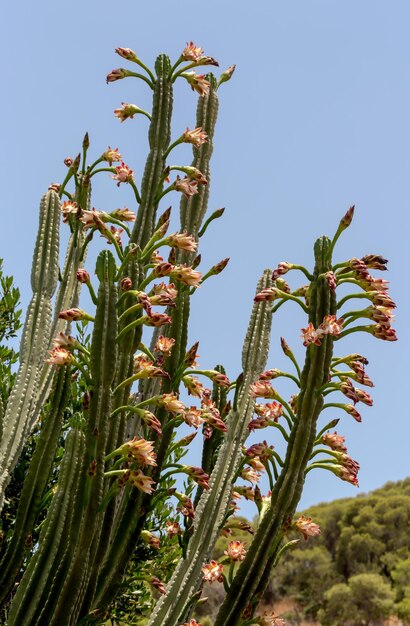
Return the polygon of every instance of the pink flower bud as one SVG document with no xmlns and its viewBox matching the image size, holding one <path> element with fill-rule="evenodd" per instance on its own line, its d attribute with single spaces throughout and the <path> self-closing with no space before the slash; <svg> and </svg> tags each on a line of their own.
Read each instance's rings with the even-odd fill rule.
<svg viewBox="0 0 410 626">
<path fill-rule="evenodd" d="M 79 282 L 85 284 L 89 282 L 90 280 L 90 276 L 88 272 L 83 268 L 81 268 L 77 270 L 76 277 Z"/>
<path fill-rule="evenodd" d="M 132 287 L 132 279 L 129 277 L 124 277 L 120 282 L 120 286 L 122 291 L 129 291 Z"/>
<path fill-rule="evenodd" d="M 87 313 L 84 311 L 78 308 L 72 308 L 70 309 L 61 311 L 58 315 L 59 318 L 62 319 L 69 321 L 78 321 L 84 319 L 90 319 Z"/>
</svg>

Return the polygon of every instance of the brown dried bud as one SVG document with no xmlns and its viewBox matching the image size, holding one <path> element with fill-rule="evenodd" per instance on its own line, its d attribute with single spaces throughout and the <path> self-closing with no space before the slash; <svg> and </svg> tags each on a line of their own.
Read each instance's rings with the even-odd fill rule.
<svg viewBox="0 0 410 626">
<path fill-rule="evenodd" d="M 131 289 L 132 287 L 132 279 L 129 277 L 124 277 L 120 282 L 120 287 L 122 291 L 127 291 Z"/>
<path fill-rule="evenodd" d="M 90 462 L 88 470 L 88 476 L 93 477 L 96 475 L 97 466 L 97 462 L 98 461 L 94 460 Z"/>
</svg>

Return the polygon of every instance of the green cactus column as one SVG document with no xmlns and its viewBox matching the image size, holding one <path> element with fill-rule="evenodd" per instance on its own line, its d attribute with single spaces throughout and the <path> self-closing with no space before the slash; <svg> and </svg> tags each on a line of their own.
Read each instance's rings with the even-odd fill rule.
<svg viewBox="0 0 410 626">
<path fill-rule="evenodd" d="M 33 296 L 29 305 L 20 346 L 20 364 L 14 385 L 9 398 L 3 421 L 2 436 L 0 443 L 0 510 L 3 503 L 5 489 L 9 481 L 10 473 L 13 469 L 25 442 L 25 438 L 32 428 L 37 417 L 34 408 L 36 403 L 40 378 L 50 340 L 52 307 L 51 300 L 56 288 L 58 276 L 59 226 L 60 217 L 59 198 L 55 191 L 50 190 L 44 195 L 40 204 L 40 221 L 33 261 L 31 276 Z"/>
<path fill-rule="evenodd" d="M 265 367 L 269 348 L 271 321 L 271 308 L 268 302 L 254 305 L 242 353 L 243 380 L 237 392 L 237 399 L 227 421 L 228 430 L 225 441 L 219 453 L 217 462 L 211 476 L 209 491 L 203 493 L 197 509 L 193 527 L 194 531 L 189 543 L 186 557 L 178 566 L 167 588 L 167 594 L 159 600 L 148 626 L 179 626 L 184 620 L 194 593 L 197 591 L 202 565 L 211 552 L 223 525 L 230 501 L 235 474 L 239 466 L 241 457 L 241 448 L 248 433 L 248 425 L 253 412 L 254 400 L 249 393 L 250 387 Z M 267 269 L 257 285 L 257 292 L 271 285 L 271 272 Z"/>
<path fill-rule="evenodd" d="M 117 290 L 114 280 L 116 272 L 115 260 L 109 251 L 102 251 L 98 257 L 96 273 L 100 281 L 96 314 L 90 354 L 91 400 L 82 437 L 76 435 L 76 442 L 85 439 L 76 455 L 75 471 L 61 472 L 57 494 L 53 499 L 47 519 L 47 529 L 40 537 L 39 546 L 20 584 L 19 589 L 11 606 L 11 626 L 72 626 L 76 624 L 93 562 L 95 549 L 101 528 L 101 513 L 99 509 L 103 496 L 104 476 L 104 457 L 106 453 L 109 417 L 111 412 L 111 386 L 116 366 L 117 304 Z M 62 464 L 63 469 L 72 450 L 67 444 Z M 60 493 L 65 503 L 59 505 Z M 59 506 L 63 509 L 62 513 L 55 508 Z"/>
<path fill-rule="evenodd" d="M 316 433 L 316 423 L 323 405 L 322 386 L 328 379 L 333 348 L 333 337 L 325 335 L 320 346 L 310 345 L 307 349 L 305 364 L 302 373 L 296 420 L 291 432 L 284 466 L 272 493 L 271 506 L 262 518 L 250 548 L 235 577 L 215 621 L 215 626 L 236 626 L 241 623 L 243 611 L 250 606 L 263 577 L 268 575 L 267 565 L 284 535 L 284 524 L 294 513 L 300 498 L 305 478 L 305 470 L 312 451 Z M 330 240 L 322 236 L 315 244 L 315 267 L 314 276 L 311 286 L 311 297 L 309 311 L 309 320 L 315 328 L 319 327 L 326 315 L 336 315 L 336 299 L 325 278 L 325 273 L 331 270 Z"/>
</svg>

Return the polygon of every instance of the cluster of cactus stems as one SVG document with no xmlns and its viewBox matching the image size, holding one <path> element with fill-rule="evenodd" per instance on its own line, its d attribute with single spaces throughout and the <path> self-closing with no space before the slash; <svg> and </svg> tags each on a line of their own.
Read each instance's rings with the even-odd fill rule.
<svg viewBox="0 0 410 626">
<path fill-rule="evenodd" d="M 353 207 L 345 214 L 332 240 L 321 236 L 315 244 L 313 273 L 301 266 L 282 261 L 274 271 L 266 269 L 259 280 L 242 354 L 241 375 L 231 383 L 222 366 L 205 369 L 196 366 L 197 344 L 188 346 L 190 300 L 199 286 L 225 268 L 227 258 L 201 273 L 198 246 L 212 221 L 222 216 L 222 208 L 207 216 L 211 159 L 220 85 L 230 79 L 234 65 L 219 76 L 196 74 L 196 67 L 218 64 L 191 41 L 173 66 L 165 54 L 157 57 L 154 73 L 127 47 L 115 51 L 139 70 L 115 69 L 106 76 L 109 83 L 132 76 L 145 82 L 154 93 L 151 113 L 127 102 L 114 111 L 120 122 L 140 114 L 149 119 L 149 152 L 140 184 L 117 150 L 110 147 L 90 165 L 88 135 L 77 158 L 66 160 L 67 174 L 62 184 L 52 184 L 40 203 L 40 222 L 31 277 L 33 294 L 21 340 L 19 371 L 2 416 L 0 447 L 0 506 L 7 505 L 7 485 L 27 439 L 40 419 L 41 424 L 11 532 L 1 537 L 0 600 L 9 626 L 103 624 L 107 609 L 118 593 L 130 558 L 141 541 L 155 547 L 160 541 L 146 526 L 158 503 L 166 501 L 171 512 L 166 534 L 179 544 L 181 557 L 169 582 L 145 575 L 145 580 L 162 593 L 149 618 L 149 626 L 197 626 L 193 614 L 206 584 L 223 583 L 226 593 L 214 626 L 279 625 L 285 622 L 272 614 L 257 615 L 257 608 L 275 564 L 298 540 L 321 532 L 311 518 L 294 517 L 308 471 L 322 468 L 357 486 L 358 463 L 349 457 L 342 435 L 330 432 L 339 419 L 318 423 L 323 410 L 343 410 L 360 422 L 356 403 L 373 404 L 368 393 L 354 384 L 371 386 L 362 355 L 333 356 L 333 350 L 347 334 L 363 331 L 388 341 L 397 339 L 391 324 L 394 304 L 387 292 L 387 281 L 370 276 L 369 269 L 386 270 L 386 260 L 376 254 L 333 264 L 334 244 L 353 219 Z M 272 314 L 288 300 L 299 305 L 308 317 L 301 335 L 307 354 L 302 368 L 284 338 L 280 344 L 292 371 L 267 370 Z M 126 208 L 108 212 L 91 208 L 91 179 L 108 171 L 118 185 L 132 186 L 137 210 Z M 199 95 L 195 128 L 171 140 L 172 94 L 176 78 L 184 79 Z M 228 539 L 232 529 L 241 524 L 234 515 L 240 497 L 255 501 L 259 519 L 250 545 Z M 93 279 L 84 266 L 88 247 L 97 232 L 112 246 L 99 254 Z M 181 459 L 200 426 L 203 432 L 202 467 L 183 465 Z M 170 208 L 158 214 L 159 205 L 172 197 L 171 192 L 180 193 L 180 232 L 169 234 Z M 180 143 L 193 144 L 192 165 L 170 165 Z M 71 233 L 63 269 L 59 268 L 60 217 Z M 296 391 L 288 403 L 270 381 L 282 377 L 292 380 Z M 295 269 L 309 282 L 293 291 L 282 276 Z M 227 550 L 219 562 L 211 560 L 213 548 L 220 534 L 227 536 Z M 50 473 L 62 440 L 64 448 L 56 483 L 50 489 Z M 74 323 L 93 330 L 88 343 L 71 334 Z M 80 287 L 88 289 L 91 311 L 79 308 Z M 266 472 L 270 491 L 264 496 L 257 484 L 262 472 Z M 264 428 L 264 441 L 249 445 L 246 438 Z M 369 299 L 367 308 L 347 310 L 354 299 Z M 357 288 L 338 299 L 336 289 L 345 284 Z M 200 406 L 186 406 L 179 393 L 190 394 Z M 192 427 L 192 434 L 178 439 L 181 424 Z M 346 395 L 348 402 L 330 402 L 333 393 Z M 182 473 L 187 478 L 182 492 L 174 478 Z M 33 545 L 33 536 L 40 513 L 42 517 L 38 539 Z M 153 329 L 149 347 L 144 342 L 144 330 Z M 285 451 L 282 455 L 274 448 L 279 438 Z"/>
</svg>

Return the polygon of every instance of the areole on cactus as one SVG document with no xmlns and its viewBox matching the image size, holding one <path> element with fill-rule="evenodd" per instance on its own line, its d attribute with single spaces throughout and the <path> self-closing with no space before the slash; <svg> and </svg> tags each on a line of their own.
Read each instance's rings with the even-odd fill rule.
<svg viewBox="0 0 410 626">
<path fill-rule="evenodd" d="M 387 281 L 370 276 L 369 269 L 386 270 L 386 259 L 372 254 L 334 264 L 335 243 L 353 219 L 353 206 L 344 215 L 332 240 L 321 236 L 315 244 L 313 272 L 296 263 L 280 262 L 275 270 L 265 270 L 259 280 L 242 353 L 241 374 L 232 381 L 222 366 L 197 365 L 198 344 L 188 345 L 190 301 L 199 286 L 225 269 L 228 258 L 202 270 L 200 253 L 203 238 L 224 209 L 206 216 L 211 182 L 210 168 L 220 86 L 232 77 L 234 65 L 217 77 L 195 73 L 195 67 L 219 64 L 190 41 L 174 64 L 166 55 L 159 55 L 153 72 L 130 48 L 116 48 L 117 54 L 139 71 L 119 67 L 107 75 L 108 84 L 130 77 L 143 81 L 153 94 L 151 112 L 125 101 L 113 114 L 128 125 L 137 114 L 147 118 L 149 151 L 141 180 L 115 147 L 106 149 L 89 164 L 90 141 L 86 134 L 78 157 L 66 159 L 67 172 L 62 184 L 53 183 L 40 203 L 40 223 L 32 270 L 33 299 L 29 307 L 20 350 L 20 367 L 4 413 L 0 443 L 0 504 L 7 503 L 7 486 L 18 457 L 41 415 L 41 424 L 13 526 L 0 549 L 0 601 L 9 626 L 48 626 L 104 623 L 113 600 L 119 595 L 132 558 L 134 580 L 149 599 L 136 609 L 153 626 L 199 625 L 193 613 L 206 584 L 223 584 L 226 593 L 214 625 L 283 624 L 283 619 L 256 611 L 274 565 L 298 541 L 321 533 L 313 519 L 295 515 L 307 472 L 322 468 L 357 486 L 359 463 L 349 456 L 343 435 L 331 431 L 340 420 L 333 415 L 340 410 L 361 421 L 357 403 L 372 405 L 370 394 L 355 385 L 372 386 L 362 355 L 333 356 L 346 335 L 363 331 L 390 342 L 397 338 L 391 326 L 395 305 L 387 292 Z M 280 345 L 292 371 L 267 368 L 272 316 L 287 300 L 308 315 L 300 339 L 306 349 L 303 367 L 283 337 Z M 110 176 L 116 186 L 129 185 L 136 205 L 109 212 L 92 208 L 91 185 L 97 175 Z M 171 139 L 173 88 L 176 79 L 184 79 L 199 96 L 195 123 Z M 259 521 L 256 529 L 235 519 L 236 501 L 242 497 L 255 502 Z M 203 437 L 201 464 L 189 465 L 182 459 L 201 426 Z M 98 256 L 95 273 L 83 266 L 94 236 L 101 235 L 106 246 Z M 60 216 L 70 235 L 64 268 L 58 269 Z M 170 209 L 161 206 L 176 196 L 180 203 L 180 231 L 170 233 Z M 155 564 L 166 549 L 178 556 L 159 579 Z M 192 144 L 193 163 L 181 164 L 173 157 L 182 143 Z M 211 558 L 214 545 L 220 535 L 227 536 L 226 550 L 218 562 Z M 250 532 L 248 543 L 229 539 L 229 534 L 238 524 Z M 284 278 L 290 271 L 303 274 L 304 285 L 292 289 Z M 289 401 L 280 390 L 283 377 L 297 388 Z M 80 308 L 80 288 L 84 285 L 90 297 L 86 309 Z M 266 474 L 270 490 L 263 496 L 258 483 L 262 473 Z M 338 287 L 348 284 L 355 290 L 338 299 Z M 250 443 L 247 438 L 264 429 L 261 441 Z M 365 308 L 351 309 L 353 301 L 367 299 Z M 194 429 L 181 438 L 180 425 Z M 320 423 L 324 412 L 331 414 L 331 422 Z M 153 587 L 162 595 L 158 601 L 148 590 Z"/>
</svg>

